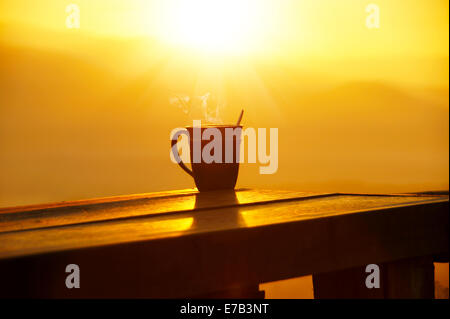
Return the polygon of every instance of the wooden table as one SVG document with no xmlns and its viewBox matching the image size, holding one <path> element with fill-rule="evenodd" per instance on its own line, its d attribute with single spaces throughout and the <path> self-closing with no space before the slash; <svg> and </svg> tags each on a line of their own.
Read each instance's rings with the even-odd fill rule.
<svg viewBox="0 0 450 319">
<path fill-rule="evenodd" d="M 152 298 L 207 297 L 263 297 L 265 292 L 257 290 L 260 283 L 313 274 L 314 293 L 317 298 L 340 297 L 386 298 L 407 297 L 433 297 L 434 274 L 432 261 L 448 261 L 449 243 L 449 230 L 448 193 L 381 195 L 312 193 L 282 191 L 241 189 L 236 191 L 200 193 L 189 190 L 156 193 L 0 209 L 0 297 L 148 297 Z M 368 289 L 365 284 L 367 274 L 364 267 L 369 264 L 379 264 L 381 285 L 379 289 Z M 80 269 L 80 289 L 68 289 L 65 285 L 67 264 L 77 264 Z"/>
</svg>

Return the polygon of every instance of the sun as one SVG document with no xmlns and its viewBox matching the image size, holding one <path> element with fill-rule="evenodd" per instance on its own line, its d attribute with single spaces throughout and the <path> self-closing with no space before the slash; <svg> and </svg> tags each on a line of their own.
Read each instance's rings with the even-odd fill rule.
<svg viewBox="0 0 450 319">
<path fill-rule="evenodd" d="M 220 52 L 245 51 L 251 49 L 257 42 L 261 40 L 264 27 L 263 10 L 263 5 L 264 1 L 256 0 L 171 0 L 166 8 L 164 20 L 164 35 L 165 39 L 173 43 L 185 45 L 198 49 L 206 51 L 216 51 Z"/>
</svg>

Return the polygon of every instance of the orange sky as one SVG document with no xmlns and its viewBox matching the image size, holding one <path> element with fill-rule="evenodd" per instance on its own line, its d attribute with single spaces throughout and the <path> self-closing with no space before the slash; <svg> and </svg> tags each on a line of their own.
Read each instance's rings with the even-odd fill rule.
<svg viewBox="0 0 450 319">
<path fill-rule="evenodd" d="M 143 35 L 157 38 L 163 41 L 170 40 L 183 43 L 183 38 L 196 37 L 190 33 L 199 33 L 211 38 L 193 44 L 201 44 L 231 35 L 235 38 L 243 37 L 240 45 L 245 47 L 245 42 L 255 41 L 253 50 L 265 50 L 279 52 L 279 47 L 288 48 L 292 54 L 310 54 L 324 56 L 381 56 L 385 55 L 432 56 L 448 56 L 448 1 L 427 1 L 413 0 L 397 1 L 381 0 L 374 2 L 380 7 L 380 28 L 376 30 L 368 30 L 365 24 L 367 14 L 365 9 L 369 1 L 353 0 L 328 1 L 324 0 L 309 1 L 287 0 L 278 1 L 262 0 L 225 1 L 217 0 L 164 0 L 145 1 L 141 0 L 80 0 L 76 1 L 40 0 L 38 6 L 35 1 L 25 0 L 1 1 L 0 8 L 0 20 L 64 31 L 66 16 L 65 8 L 70 3 L 76 3 L 80 7 L 81 31 L 105 35 L 136 36 Z"/>
<path fill-rule="evenodd" d="M 250 126 L 279 125 L 285 150 L 291 141 L 290 128 L 299 132 L 294 142 L 304 139 L 298 160 L 286 156 L 280 147 L 280 172 L 271 178 L 277 187 L 323 187 L 323 183 L 339 189 L 348 184 L 351 189 L 361 189 L 359 178 L 384 191 L 448 188 L 448 1 L 376 1 L 380 9 L 380 29 L 367 29 L 366 22 L 368 1 L 354 0 L 328 1 L 210 0 L 167 0 L 163 1 L 81 0 L 75 2 L 80 7 L 80 29 L 67 29 L 65 7 L 71 2 L 51 0 L 33 1 L 0 1 L 0 43 L 3 47 L 4 93 L 4 114 L 13 114 L 3 117 L 5 159 L 17 167 L 17 174 L 6 165 L 4 173 L 17 183 L 19 201 L 24 201 L 18 175 L 25 176 L 27 181 L 53 167 L 50 162 L 42 162 L 42 171 L 34 165 L 26 175 L 18 157 L 28 161 L 33 145 L 41 145 L 36 156 L 46 153 L 45 144 L 51 157 L 58 154 L 48 141 L 52 138 L 41 136 L 54 124 L 59 131 L 57 116 L 73 119 L 73 140 L 81 148 L 76 153 L 72 144 L 64 144 L 68 152 L 87 155 L 96 154 L 88 145 L 92 139 L 78 135 L 86 123 L 80 114 L 92 112 L 103 119 L 102 105 L 118 113 L 99 123 L 108 130 L 117 123 L 130 126 L 121 137 L 128 148 L 128 140 L 147 142 L 147 135 L 134 129 L 141 120 L 141 128 L 160 126 L 161 140 L 171 128 L 193 121 L 167 102 L 172 93 L 202 95 L 210 91 L 226 103 L 223 121 L 233 120 L 244 106 L 246 124 Z M 17 140 L 22 131 L 42 122 L 26 122 L 20 112 L 30 113 L 34 109 L 38 117 L 47 112 L 46 125 L 25 142 L 32 148 L 19 148 Z M 147 187 L 147 180 L 140 174 L 128 173 L 131 190 L 125 184 L 106 183 L 115 190 L 101 189 L 102 195 L 126 192 L 139 192 L 137 178 Z M 187 180 L 178 179 L 177 172 L 173 181 L 155 180 L 154 189 L 188 186 Z M 259 180 L 248 170 L 241 170 L 242 183 L 266 184 L 267 180 Z M 155 139 L 162 147 L 151 154 L 158 154 L 158 165 L 167 165 L 165 142 Z M 295 167 L 299 161 L 309 168 L 294 178 L 287 167 Z M 346 158 L 347 169 L 335 166 L 336 153 Z M 117 145 L 105 146 L 105 153 L 117 151 Z M 86 188 L 86 196 L 101 195 Z M 136 142 L 136 155 L 145 147 Z M 66 127 L 53 137 L 72 131 Z M 97 131 L 98 144 L 106 141 Z M 4 195 L 5 200 L 14 202 L 11 195 Z M 56 92 L 50 89 L 56 84 L 60 86 Z M 26 97 L 17 93 L 27 91 Z M 363 127 L 365 136 L 358 133 Z M 357 159 L 358 165 L 349 164 Z"/>
<path fill-rule="evenodd" d="M 81 51 L 85 54 L 93 49 L 90 41 L 79 46 L 80 38 L 101 36 L 113 39 L 139 38 L 142 43 L 146 41 L 160 45 L 144 48 L 147 58 L 139 57 L 140 64 L 154 63 L 158 56 L 165 56 L 168 49 L 179 53 L 184 57 L 190 52 L 216 56 L 220 61 L 238 56 L 294 66 L 330 77 L 337 77 L 342 79 L 385 80 L 399 84 L 448 87 L 449 26 L 448 1 L 422 1 L 418 0 L 398 1 L 380 0 L 376 2 L 380 9 L 380 29 L 369 29 L 366 25 L 368 1 L 358 0 L 325 1 L 265 0 L 222 1 L 218 0 L 158 0 L 149 1 L 139 0 L 83 0 L 73 1 L 80 7 L 80 29 L 67 29 L 66 24 L 66 7 L 71 1 L 41 0 L 38 5 L 30 0 L 1 1 L 0 8 L 1 40 L 45 48 Z M 103 64 L 104 56 L 96 55 L 96 63 Z"/>
</svg>

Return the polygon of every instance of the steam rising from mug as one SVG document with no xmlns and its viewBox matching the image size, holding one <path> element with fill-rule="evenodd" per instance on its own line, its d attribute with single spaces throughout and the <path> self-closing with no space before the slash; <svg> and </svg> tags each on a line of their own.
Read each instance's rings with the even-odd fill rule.
<svg viewBox="0 0 450 319">
<path fill-rule="evenodd" d="M 209 92 L 208 92 L 201 96 L 196 96 L 192 97 L 182 94 L 174 96 L 169 99 L 169 102 L 183 111 L 187 115 L 194 119 L 198 119 L 203 118 L 207 123 L 214 124 L 221 124 L 223 123 L 220 112 L 224 110 L 225 104 L 218 101 L 218 99 Z"/>
</svg>

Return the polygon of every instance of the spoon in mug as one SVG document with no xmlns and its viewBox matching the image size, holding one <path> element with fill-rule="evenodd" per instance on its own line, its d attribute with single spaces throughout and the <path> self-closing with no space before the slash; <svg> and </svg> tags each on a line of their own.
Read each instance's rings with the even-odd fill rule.
<svg viewBox="0 0 450 319">
<path fill-rule="evenodd" d="M 244 110 L 241 110 L 241 112 L 237 122 L 236 126 L 239 126 L 243 116 Z"/>
</svg>

